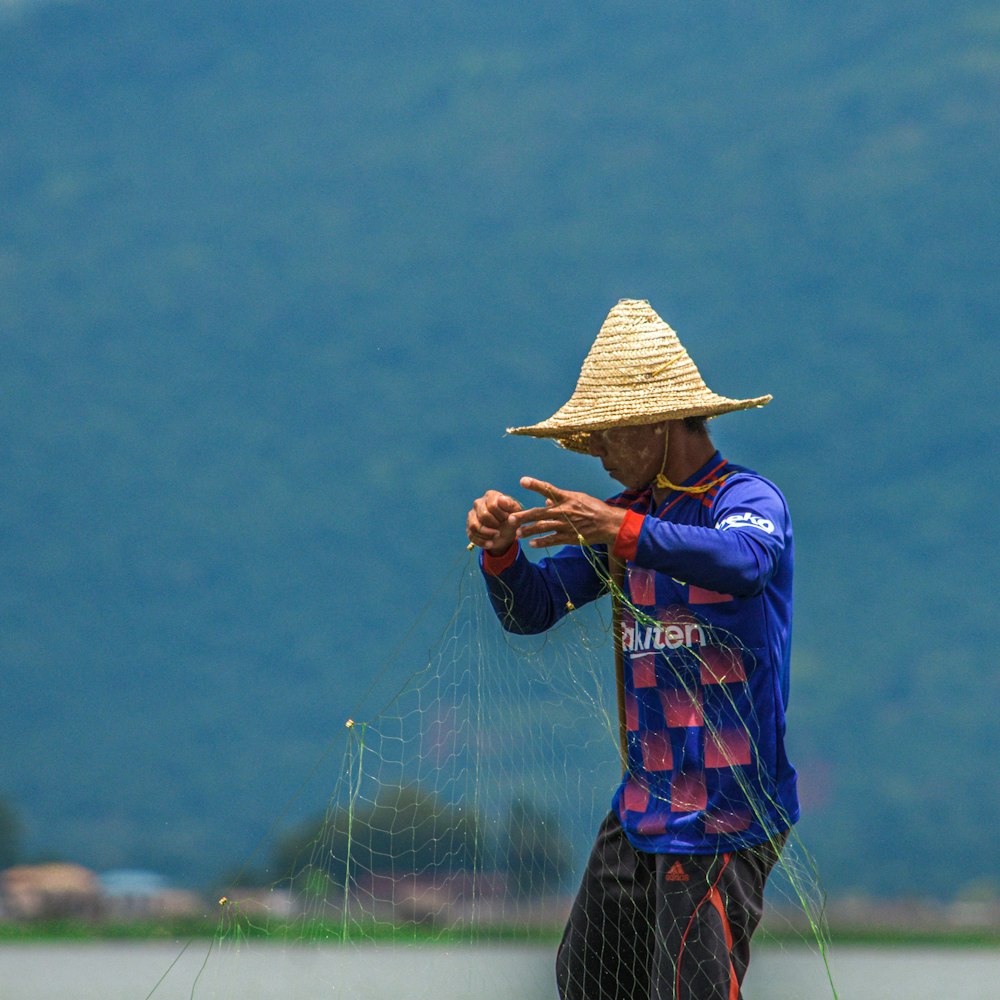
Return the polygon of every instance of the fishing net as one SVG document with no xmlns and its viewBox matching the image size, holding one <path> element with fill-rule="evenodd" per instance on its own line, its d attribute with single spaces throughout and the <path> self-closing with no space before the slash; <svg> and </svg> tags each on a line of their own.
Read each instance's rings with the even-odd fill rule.
<svg viewBox="0 0 1000 1000">
<path fill-rule="evenodd" d="M 393 667 L 372 678 L 364 698 L 345 697 L 344 715 L 336 720 L 325 800 L 309 822 L 276 829 L 247 870 L 219 898 L 218 931 L 210 947 L 194 941 L 148 996 L 429 997 L 555 996 L 553 959 L 587 856 L 622 774 L 621 729 L 615 679 L 612 602 L 605 598 L 569 614 L 543 636 L 515 636 L 500 629 L 472 553 L 453 577 L 454 613 L 425 657 L 402 637 Z M 622 600 L 618 625 L 626 649 L 646 642 L 652 657 L 669 655 L 683 681 L 671 707 L 680 725 L 696 722 L 705 728 L 705 764 L 739 775 L 752 769 L 753 714 L 739 699 L 754 658 L 730 636 L 719 636 L 690 613 L 665 619 Z M 770 877 L 767 916 L 753 943 L 804 943 L 814 951 L 827 995 L 837 996 L 826 968 L 827 942 L 818 883 L 809 857 L 793 831 Z M 741 726 L 713 727 L 704 708 L 706 698 L 727 698 Z M 644 780 L 628 785 L 625 796 L 641 800 L 661 793 L 655 782 Z M 625 704 L 622 717 L 629 739 L 639 741 L 634 705 Z M 760 782 L 746 782 L 748 807 L 771 816 L 770 803 L 752 798 Z M 262 968 L 283 967 L 281 993 L 272 992 Z M 640 750 L 652 765 L 669 750 L 647 741 Z M 348 712 L 360 700 L 376 707 L 363 715 Z M 632 670 L 653 669 L 641 656 L 632 658 Z M 264 858 L 268 882 L 252 875 Z M 504 966 L 493 959 L 500 951 L 513 957 Z M 698 951 L 693 938 L 688 951 L 695 962 Z"/>
</svg>

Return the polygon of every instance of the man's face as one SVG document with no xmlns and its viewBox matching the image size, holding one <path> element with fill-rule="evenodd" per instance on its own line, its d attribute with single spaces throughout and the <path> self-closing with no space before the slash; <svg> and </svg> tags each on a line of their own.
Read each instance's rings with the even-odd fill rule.
<svg viewBox="0 0 1000 1000">
<path fill-rule="evenodd" d="M 589 436 L 589 453 L 599 458 L 610 476 L 628 488 L 643 488 L 654 480 L 663 467 L 668 429 L 667 421 L 659 424 L 625 427 L 591 432 Z"/>
</svg>

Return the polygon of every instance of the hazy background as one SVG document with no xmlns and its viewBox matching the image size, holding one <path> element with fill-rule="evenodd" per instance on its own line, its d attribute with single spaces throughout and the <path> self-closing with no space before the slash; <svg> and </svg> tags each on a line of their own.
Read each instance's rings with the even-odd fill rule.
<svg viewBox="0 0 1000 1000">
<path fill-rule="evenodd" d="M 621 297 L 645 297 L 679 332 L 713 389 L 733 397 L 774 393 L 772 406 L 712 423 L 723 453 L 776 479 L 792 504 L 798 557 L 790 753 L 802 772 L 803 833 L 830 894 L 978 896 L 1000 893 L 997 639 L 992 571 L 997 555 L 997 191 L 1000 12 L 993 2 L 876 2 L 850 8 L 794 2 L 518 3 L 282 2 L 97 2 L 0 4 L 0 669 L 0 794 L 24 822 L 23 858 L 68 857 L 96 867 L 149 866 L 193 885 L 240 865 L 356 705 L 372 671 L 369 630 L 403 628 L 463 555 L 465 510 L 486 486 L 513 490 L 524 472 L 604 495 L 615 490 L 598 467 L 541 442 L 502 438 L 503 427 L 544 418 L 565 400 L 606 311 Z M 392 668 L 402 679 L 427 653 L 419 643 Z"/>
</svg>

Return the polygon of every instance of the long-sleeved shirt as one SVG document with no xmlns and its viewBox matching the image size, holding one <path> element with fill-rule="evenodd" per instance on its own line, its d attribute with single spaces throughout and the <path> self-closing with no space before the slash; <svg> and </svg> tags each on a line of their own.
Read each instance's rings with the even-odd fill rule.
<svg viewBox="0 0 1000 1000">
<path fill-rule="evenodd" d="M 718 853 L 762 843 L 798 820 L 796 775 L 784 750 L 792 616 L 793 537 L 787 503 L 776 486 L 751 470 L 731 464 L 717 453 L 681 486 L 709 486 L 701 493 L 672 491 L 657 505 L 650 489 L 624 491 L 607 502 L 628 509 L 612 550 L 626 565 L 621 621 L 628 764 L 612 803 L 632 844 L 652 853 Z M 515 545 L 500 557 L 483 554 L 482 565 L 492 604 L 505 630 L 522 633 L 544 632 L 569 611 L 609 591 L 607 546 L 569 546 L 535 564 Z"/>
</svg>

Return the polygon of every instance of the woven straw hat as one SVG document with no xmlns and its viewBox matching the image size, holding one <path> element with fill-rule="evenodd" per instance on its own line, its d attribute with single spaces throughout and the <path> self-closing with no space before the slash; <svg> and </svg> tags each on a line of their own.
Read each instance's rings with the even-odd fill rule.
<svg viewBox="0 0 1000 1000">
<path fill-rule="evenodd" d="M 764 406 L 773 398 L 769 395 L 748 399 L 731 399 L 711 392 L 673 330 L 657 314 L 646 300 L 623 299 L 611 309 L 583 364 L 578 382 L 570 399 L 549 419 L 530 426 L 507 428 L 509 434 L 553 438 L 570 450 L 587 452 L 587 433 L 617 427 L 659 423 L 665 420 L 697 416 L 711 417 L 728 412 Z"/>
</svg>

